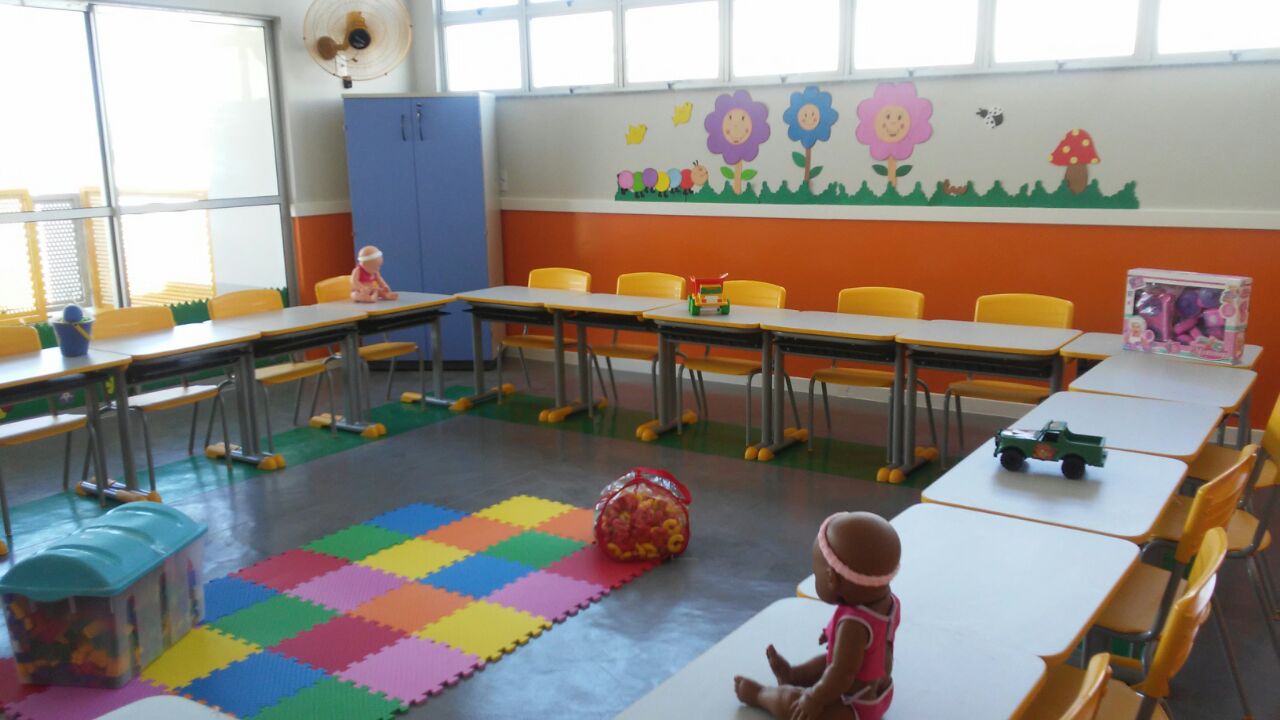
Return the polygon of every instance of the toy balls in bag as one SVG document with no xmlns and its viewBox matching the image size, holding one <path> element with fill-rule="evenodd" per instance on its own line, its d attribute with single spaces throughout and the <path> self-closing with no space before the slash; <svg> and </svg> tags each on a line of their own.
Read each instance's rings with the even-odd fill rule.
<svg viewBox="0 0 1280 720">
<path fill-rule="evenodd" d="M 687 547 L 690 536 L 689 519 L 687 507 L 692 501 L 688 489 L 670 474 L 661 470 L 646 468 L 634 468 L 604 488 L 595 509 L 594 529 L 597 545 L 613 559 L 627 561 L 659 560 L 681 555 Z"/>
</svg>

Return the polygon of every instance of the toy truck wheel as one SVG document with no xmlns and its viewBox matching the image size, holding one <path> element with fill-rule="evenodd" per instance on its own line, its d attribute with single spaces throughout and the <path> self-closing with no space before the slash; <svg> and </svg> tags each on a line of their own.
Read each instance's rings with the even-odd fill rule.
<svg viewBox="0 0 1280 720">
<path fill-rule="evenodd" d="M 1006 469 L 1012 471 L 1020 470 L 1023 466 L 1025 461 L 1025 455 L 1023 451 L 1017 448 L 1011 447 L 1003 449 L 1000 456 L 1001 465 Z"/>
<path fill-rule="evenodd" d="M 692 316 L 699 316 L 700 308 L 695 300 L 694 296 L 690 296 L 689 301 L 689 311 Z"/>
<path fill-rule="evenodd" d="M 1083 458 L 1077 455 L 1069 455 L 1063 458 L 1061 465 L 1062 474 L 1066 477 L 1073 480 L 1082 478 L 1085 472 L 1086 463 Z"/>
</svg>

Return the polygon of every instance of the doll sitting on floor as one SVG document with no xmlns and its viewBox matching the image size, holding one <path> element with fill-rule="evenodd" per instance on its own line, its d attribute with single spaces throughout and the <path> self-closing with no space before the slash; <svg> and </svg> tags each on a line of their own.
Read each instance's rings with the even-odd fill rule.
<svg viewBox="0 0 1280 720">
<path fill-rule="evenodd" d="M 779 686 L 765 687 L 750 678 L 735 677 L 735 691 L 742 703 L 762 708 L 781 720 L 818 720 L 822 718 L 850 718 L 858 720 L 878 720 L 886 714 L 893 697 L 892 671 L 894 638 L 900 619 L 899 601 L 888 585 L 897 573 L 901 550 L 898 535 L 891 525 L 878 515 L 862 512 L 835 513 L 823 523 L 814 542 L 812 554 L 817 593 L 820 599 L 837 607 L 819 642 L 828 646 L 826 652 L 798 665 L 792 665 L 770 645 L 765 652 Z"/>
<path fill-rule="evenodd" d="M 351 297 L 355 302 L 370 303 L 380 300 L 394 300 L 398 298 L 398 293 L 392 291 L 380 274 L 383 258 L 382 252 L 376 246 L 363 246 L 358 253 L 358 262 L 351 275 Z"/>
</svg>

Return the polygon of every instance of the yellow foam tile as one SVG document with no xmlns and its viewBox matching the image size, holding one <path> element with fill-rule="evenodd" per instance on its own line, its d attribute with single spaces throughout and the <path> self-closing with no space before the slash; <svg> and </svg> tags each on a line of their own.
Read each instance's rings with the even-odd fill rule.
<svg viewBox="0 0 1280 720">
<path fill-rule="evenodd" d="M 474 515 L 508 523 L 531 530 L 544 522 L 575 508 L 571 505 L 529 496 L 516 496 L 480 511 Z"/>
<path fill-rule="evenodd" d="M 483 601 L 477 601 L 433 623 L 415 634 L 419 637 L 444 643 L 464 652 L 491 661 L 499 659 L 504 653 L 512 651 L 551 626 L 550 622 L 544 618 L 511 608 Z"/>
<path fill-rule="evenodd" d="M 378 552 L 359 561 L 360 564 L 411 579 L 420 579 L 473 553 L 449 545 L 420 538 L 415 538 Z"/>
<path fill-rule="evenodd" d="M 196 627 L 144 669 L 141 677 L 171 690 L 184 686 L 215 671 L 226 667 L 259 651 L 259 646 L 219 633 L 207 627 Z"/>
</svg>

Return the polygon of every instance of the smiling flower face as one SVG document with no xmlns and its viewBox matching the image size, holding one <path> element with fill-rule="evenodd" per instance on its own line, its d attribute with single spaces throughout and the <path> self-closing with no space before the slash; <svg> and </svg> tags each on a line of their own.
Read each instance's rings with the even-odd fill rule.
<svg viewBox="0 0 1280 720">
<path fill-rule="evenodd" d="M 872 157 L 877 160 L 895 159 L 900 161 L 910 157 L 916 144 L 927 141 L 933 135 L 930 121 L 933 106 L 929 100 L 918 97 L 913 82 L 902 83 L 882 83 L 877 86 L 872 97 L 862 101 L 857 108 L 859 123 L 856 130 L 856 137 L 861 143 L 869 146 Z"/>
<path fill-rule="evenodd" d="M 801 92 L 792 92 L 790 105 L 783 115 L 783 120 L 788 126 L 788 136 L 791 140 L 800 142 L 805 149 L 811 149 L 818 141 L 829 141 L 831 133 L 831 129 L 840 116 L 833 108 L 831 94 L 820 90 L 815 86 L 808 86 Z"/>
<path fill-rule="evenodd" d="M 720 154 L 728 165 L 754 160 L 758 154 L 759 146 L 769 138 L 770 130 L 767 120 L 768 111 L 764 103 L 753 101 L 746 90 L 739 90 L 732 94 L 722 94 L 716 100 L 714 109 L 705 119 L 704 126 L 708 134 L 707 146 L 709 151 Z"/>
</svg>

